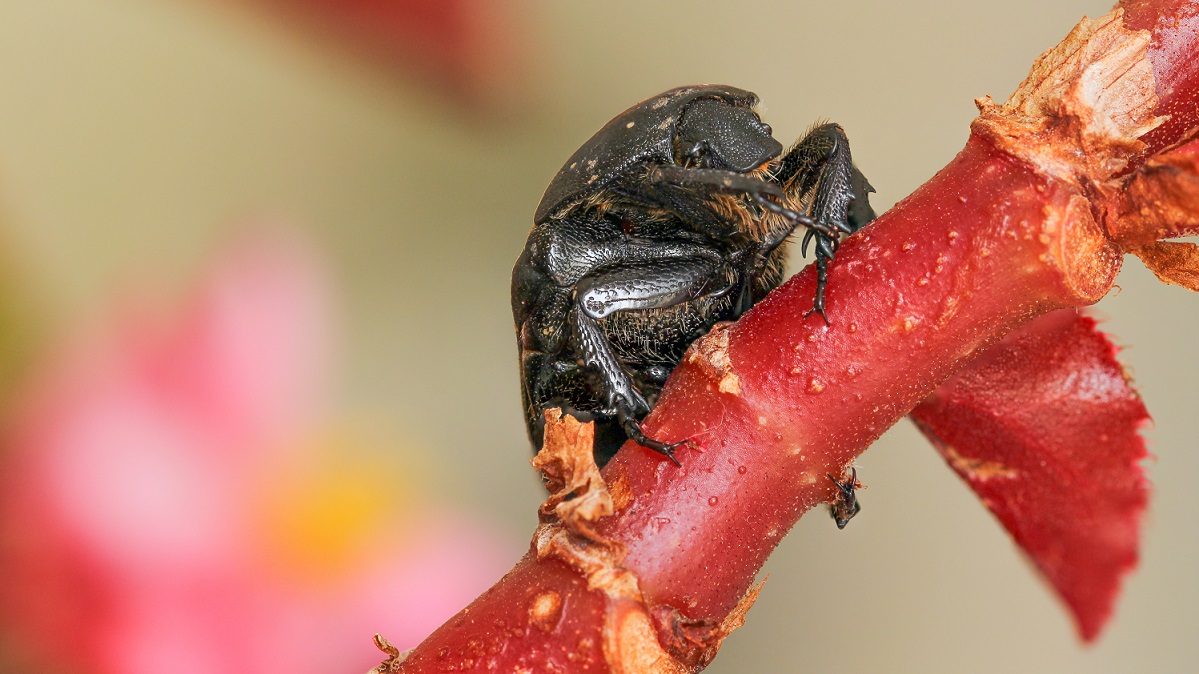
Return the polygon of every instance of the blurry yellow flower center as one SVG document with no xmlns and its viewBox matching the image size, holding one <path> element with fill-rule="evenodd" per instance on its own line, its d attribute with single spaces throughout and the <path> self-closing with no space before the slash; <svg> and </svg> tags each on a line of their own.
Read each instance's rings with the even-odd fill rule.
<svg viewBox="0 0 1199 674">
<path fill-rule="evenodd" d="M 408 489 L 407 485 L 397 483 L 397 473 L 388 466 L 372 466 L 360 452 L 346 451 L 343 443 L 322 443 L 317 455 L 334 459 L 303 467 L 298 475 L 283 469 L 266 502 L 264 527 L 269 565 L 312 579 L 322 578 L 335 579 L 359 564 L 381 544 L 395 539 Z"/>
</svg>

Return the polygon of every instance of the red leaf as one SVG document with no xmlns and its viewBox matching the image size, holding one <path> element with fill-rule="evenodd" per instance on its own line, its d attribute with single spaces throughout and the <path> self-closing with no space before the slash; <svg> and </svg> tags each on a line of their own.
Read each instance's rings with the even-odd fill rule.
<svg viewBox="0 0 1199 674">
<path fill-rule="evenodd" d="M 1110 615 L 1123 575 L 1134 567 L 1138 558 L 1139 525 L 1147 500 L 1147 485 L 1138 462 L 1147 455 L 1139 430 L 1149 415 L 1115 356 L 1116 348 L 1095 326 L 1094 319 L 1063 309 L 1036 320 L 1009 335 L 936 391 L 910 414 L 919 428 L 1003 524 L 1069 607 L 1083 640 L 1094 640 Z"/>
</svg>

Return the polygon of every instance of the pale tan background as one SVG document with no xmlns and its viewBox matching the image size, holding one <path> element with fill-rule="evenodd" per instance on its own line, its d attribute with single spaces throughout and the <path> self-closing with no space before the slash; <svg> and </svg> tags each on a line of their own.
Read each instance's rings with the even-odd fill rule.
<svg viewBox="0 0 1199 674">
<path fill-rule="evenodd" d="M 796 137 L 818 116 L 839 120 L 850 133 L 856 159 L 878 189 L 880 211 L 909 192 L 949 160 L 965 140 L 976 95 L 1007 96 L 1037 54 L 1060 39 L 1081 16 L 1106 13 L 1108 0 L 965 2 L 548 2 L 512 3 L 529 26 L 527 106 L 496 117 L 477 112 L 331 50 L 317 49 L 263 14 L 232 4 L 137 0 L 7 0 L 0 4 L 0 199 L 7 238 L 41 291 L 44 310 L 60 324 L 99 305 L 133 275 L 159 274 L 182 283 L 233 222 L 249 213 L 274 212 L 303 223 L 331 254 L 345 301 L 345 348 L 338 404 L 385 412 L 437 463 L 432 479 L 520 542 L 531 532 L 540 487 L 528 465 L 508 304 L 508 276 L 542 190 L 563 159 L 608 118 L 634 102 L 681 83 L 726 82 L 756 91 L 764 102 L 764 116 L 784 141 Z M 1079 647 L 1066 616 L 982 507 L 909 425 L 901 424 L 861 459 L 864 512 L 842 533 L 820 512 L 804 519 L 771 559 L 767 589 L 712 668 L 712 672 L 1199 672 L 1199 458 L 1195 453 L 1199 391 L 1199 298 L 1159 284 L 1131 259 L 1117 295 L 1099 304 L 1157 421 L 1150 435 L 1155 488 L 1140 570 L 1131 578 L 1112 625 L 1096 648 Z"/>
</svg>

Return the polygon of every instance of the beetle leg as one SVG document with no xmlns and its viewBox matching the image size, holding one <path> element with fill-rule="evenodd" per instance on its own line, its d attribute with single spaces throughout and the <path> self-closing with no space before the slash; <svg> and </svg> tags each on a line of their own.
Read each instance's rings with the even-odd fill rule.
<svg viewBox="0 0 1199 674">
<path fill-rule="evenodd" d="M 827 325 L 832 325 L 825 312 L 825 296 L 828 280 L 829 263 L 833 260 L 839 244 L 838 240 L 816 232 L 813 237 L 816 241 L 815 254 L 815 261 L 817 273 L 817 282 L 813 308 L 804 314 L 804 318 L 818 312 Z M 805 234 L 804 246 L 805 252 L 808 238 Z M 808 234 L 813 234 L 811 229 Z"/>
<path fill-rule="evenodd" d="M 576 303 L 591 319 L 601 319 L 617 311 L 642 310 L 668 307 L 706 295 L 720 294 L 729 287 L 720 256 L 713 254 L 709 256 L 630 261 L 583 277 L 575 286 Z"/>
<path fill-rule="evenodd" d="M 715 256 L 666 259 L 625 263 L 620 266 L 586 276 L 575 287 L 574 323 L 578 338 L 578 347 L 585 364 L 599 372 L 605 396 L 605 413 L 616 418 L 629 436 L 641 445 L 665 455 L 673 461 L 673 451 L 680 443 L 668 444 L 648 437 L 641 431 L 639 419 L 649 412 L 649 406 L 632 382 L 597 321 L 615 312 L 644 310 L 672 306 L 702 296 L 728 292 L 731 287 L 725 277 L 725 266 Z"/>
<path fill-rule="evenodd" d="M 825 295 L 828 278 L 828 271 L 829 261 L 833 258 L 825 256 L 823 248 L 818 245 L 816 252 L 816 259 L 815 263 L 817 272 L 817 282 L 813 308 L 809 310 L 804 314 L 804 318 L 806 318 L 814 313 L 818 313 L 823 319 L 827 325 L 831 325 L 831 322 L 827 316 L 825 310 Z"/>
<path fill-rule="evenodd" d="M 873 189 L 852 162 L 848 141 L 841 127 L 835 124 L 823 124 L 812 129 L 781 159 L 775 177 L 793 197 L 808 202 L 808 213 L 821 227 L 809 228 L 800 250 L 806 256 L 808 244 L 814 239 L 816 243 L 817 286 L 813 309 L 806 314 L 819 313 L 829 323 L 824 307 L 829 264 L 833 259 L 841 234 L 852 234 L 875 217 L 867 197 Z"/>
<path fill-rule="evenodd" d="M 794 199 L 809 199 L 809 216 L 829 230 L 838 230 L 848 234 L 859 230 L 876 217 L 867 197 L 875 190 L 853 163 L 848 140 L 840 125 L 828 123 L 813 128 L 782 157 L 774 176 Z"/>
<path fill-rule="evenodd" d="M 645 435 L 637 418 L 623 408 L 618 408 L 616 417 L 622 428 L 630 439 L 645 447 L 653 450 L 665 456 L 677 466 L 682 466 L 674 454 L 677 448 L 687 443 L 686 439 L 672 443 L 666 443 L 656 440 Z"/>
<path fill-rule="evenodd" d="M 650 408 L 646 400 L 633 384 L 596 321 L 581 308 L 577 308 L 574 313 L 578 344 L 584 364 L 596 370 L 602 382 L 605 400 L 603 411 L 611 416 L 622 410 L 627 413 L 635 415 L 643 415 L 648 413 Z"/>
</svg>

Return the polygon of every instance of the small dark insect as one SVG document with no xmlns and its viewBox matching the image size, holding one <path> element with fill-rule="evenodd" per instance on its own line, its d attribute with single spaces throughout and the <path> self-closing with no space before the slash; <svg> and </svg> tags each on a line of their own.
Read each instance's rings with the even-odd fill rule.
<svg viewBox="0 0 1199 674">
<path fill-rule="evenodd" d="M 852 468 L 850 479 L 843 483 L 839 481 L 830 474 L 826 474 L 839 490 L 839 494 L 835 501 L 831 502 L 829 507 L 830 515 L 835 521 L 839 529 L 844 529 L 850 520 L 861 511 L 861 506 L 856 497 L 857 477 L 856 468 Z"/>
<path fill-rule="evenodd" d="M 522 394 L 529 434 L 535 450 L 543 443 L 544 410 L 557 407 L 583 421 L 596 421 L 596 461 L 602 466 L 628 438 L 675 461 L 674 450 L 685 441 L 669 444 L 646 436 L 639 425 L 656 401 L 661 387 L 690 344 L 719 321 L 734 320 L 783 280 L 784 243 L 798 224 L 807 227 L 802 251 L 814 240 L 818 280 L 813 310 L 824 318 L 828 269 L 841 236 L 857 231 L 875 217 L 866 197 L 873 189 L 853 164 L 844 130 L 831 122 L 816 126 L 786 153 L 755 112 L 756 94 L 729 86 L 705 85 L 676 88 L 641 103 L 615 117 L 573 154 L 550 183 L 536 211 L 533 228 L 513 271 L 512 296 L 522 371 Z"/>
</svg>

